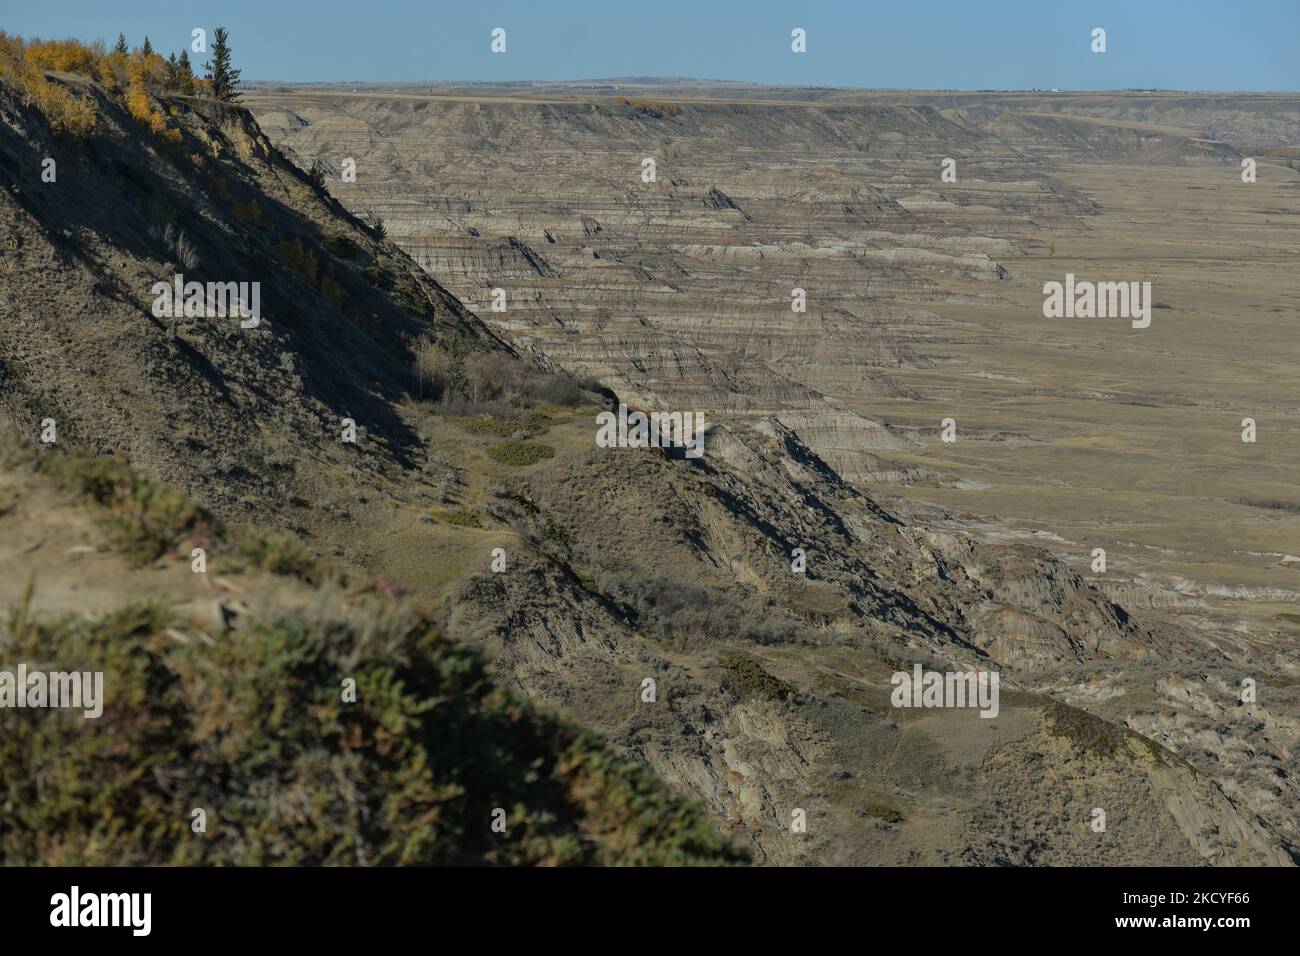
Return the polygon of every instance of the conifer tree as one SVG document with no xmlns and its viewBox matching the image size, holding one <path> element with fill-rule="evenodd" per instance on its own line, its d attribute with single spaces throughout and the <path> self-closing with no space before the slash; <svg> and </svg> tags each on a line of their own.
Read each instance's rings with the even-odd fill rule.
<svg viewBox="0 0 1300 956">
<path fill-rule="evenodd" d="M 212 95 L 217 99 L 229 102 L 237 101 L 239 94 L 237 90 L 241 71 L 231 67 L 231 55 L 228 39 L 228 33 L 224 27 L 217 27 L 214 32 L 214 39 L 212 51 L 212 60 L 205 64 L 205 77 L 211 85 Z"/>
<path fill-rule="evenodd" d="M 113 53 L 126 56 L 130 53 L 124 33 L 120 32 L 116 43 L 113 49 Z"/>
<path fill-rule="evenodd" d="M 141 49 L 142 54 L 147 57 L 154 52 L 152 45 L 146 34 Z"/>
<path fill-rule="evenodd" d="M 178 75 L 180 84 L 179 91 L 187 95 L 194 95 L 196 89 L 191 62 L 187 50 L 182 49 L 178 62 Z"/>
</svg>

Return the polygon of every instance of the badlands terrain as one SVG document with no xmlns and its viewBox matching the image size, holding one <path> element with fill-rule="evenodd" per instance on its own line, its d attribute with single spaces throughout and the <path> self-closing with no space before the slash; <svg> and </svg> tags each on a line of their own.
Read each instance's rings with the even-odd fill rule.
<svg viewBox="0 0 1300 956">
<path fill-rule="evenodd" d="M 1293 329 L 1300 298 L 1300 98 L 1285 95 L 860 93 L 613 80 L 602 84 L 467 89 L 257 92 L 248 104 L 273 140 L 298 162 L 330 170 L 329 190 L 357 213 L 381 217 L 391 238 L 508 341 L 647 407 L 703 410 L 715 421 L 800 440 L 852 488 L 940 533 L 1044 547 L 1124 609 L 1190 643 L 1142 669 L 1046 650 L 1018 615 L 1003 616 L 988 649 L 999 661 L 1033 669 L 1032 684 L 1133 728 L 1214 774 L 1231 794 L 1273 813 L 1294 842 L 1300 570 L 1300 341 Z M 1154 308 L 1145 330 L 1120 319 L 1044 319 L 1042 284 L 1070 274 L 1096 281 L 1150 281 Z M 1237 685 L 1254 674 L 1271 689 L 1257 706 L 1238 707 Z M 335 174 L 347 157 L 358 164 L 355 183 Z M 1257 421 L 1258 441 L 1240 440 L 1245 417 Z M 1242 182 L 1242 158 L 1256 160 L 1255 182 Z M 791 310 L 793 289 L 805 290 L 806 313 Z M 941 441 L 942 421 L 954 419 L 957 441 Z M 492 289 L 505 290 L 506 311 L 492 311 Z M 943 180 L 944 160 L 954 159 L 955 182 Z M 1095 548 L 1106 551 L 1105 573 L 1095 570 Z"/>
<path fill-rule="evenodd" d="M 1298 103 L 1284 97 L 1191 97 L 1164 116 L 1161 96 L 1043 97 L 834 94 L 657 84 L 618 90 L 260 90 L 239 105 L 158 93 L 164 140 L 131 117 L 115 94 L 82 75 L 50 74 L 93 104 L 97 122 L 79 141 L 57 136 L 32 101 L 0 82 L 0 409 L 8 438 L 0 487 L 0 596 L 5 642 L 52 660 L 93 652 L 137 694 L 85 734 L 52 716 L 2 755 L 0 857 L 73 861 L 914 864 L 1291 865 L 1300 855 L 1296 448 L 1300 355 L 1289 325 L 1296 308 Z M 617 405 L 703 413 L 710 424 L 704 456 L 596 445 L 596 414 Z M 262 282 L 262 323 L 159 318 L 151 289 L 176 275 Z M 1042 285 L 1066 278 L 1152 282 L 1152 321 L 1043 318 Z M 893 708 L 890 675 L 916 666 L 1000 673 L 1000 710 Z M 196 792 L 213 808 L 209 841 L 185 836 Z M 364 675 L 361 712 L 337 704 L 338 676 Z M 39 179 L 45 156 L 59 160 L 58 189 Z M 206 577 L 191 573 L 194 546 L 212 554 Z M 507 833 L 488 830 L 497 807 L 509 809 Z M 1242 182 L 1242 157 L 1257 159 L 1257 181 Z M 1241 442 L 1242 418 L 1257 421 L 1258 441 Z M 47 761 L 82 771 L 48 778 Z"/>
<path fill-rule="evenodd" d="M 780 422 L 855 486 L 905 507 L 923 501 L 939 506 L 940 519 L 981 535 L 1038 540 L 1089 575 L 1092 548 L 1107 549 L 1107 572 L 1093 583 L 1131 604 L 1210 625 L 1224 641 L 1247 633 L 1284 649 L 1294 635 L 1300 490 L 1296 485 L 1300 344 L 1290 328 L 1300 296 L 1294 274 L 1300 249 L 1299 150 L 1300 98 L 1283 96 L 859 94 L 853 106 L 767 102 L 700 102 L 696 88 L 669 88 L 679 101 L 566 100 L 369 93 L 262 93 L 250 98 L 253 110 L 280 146 L 305 163 L 357 160 L 356 183 L 332 180 L 329 188 L 354 210 L 380 217 L 397 243 L 509 340 L 649 406 L 703 410 L 715 418 Z M 1138 330 L 1123 320 L 1044 319 L 1042 285 L 1071 273 L 1098 281 L 1151 281 L 1152 327 Z M 1257 181 L 1242 182 L 1240 159 L 1257 156 Z M 1245 416 L 1258 422 L 1258 442 L 1240 441 Z M 957 442 L 941 442 L 942 419 L 956 422 Z M 655 159 L 657 182 L 641 181 L 645 157 Z M 790 308 L 793 289 L 805 290 L 806 313 Z M 956 183 L 940 181 L 946 158 L 955 160 Z M 492 289 L 505 291 L 505 312 L 492 311 Z M 1159 115 L 1190 126 L 1154 125 Z"/>
</svg>

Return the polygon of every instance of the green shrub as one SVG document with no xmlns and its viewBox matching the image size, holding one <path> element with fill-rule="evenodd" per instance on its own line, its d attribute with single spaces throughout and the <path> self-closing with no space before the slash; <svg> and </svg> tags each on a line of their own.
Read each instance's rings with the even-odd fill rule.
<svg viewBox="0 0 1300 956">
<path fill-rule="evenodd" d="M 468 416 L 458 416 L 453 419 L 457 426 L 467 433 L 477 435 L 489 435 L 502 438 L 511 438 L 517 436 L 528 438 L 543 434 L 550 428 L 554 420 L 549 416 L 540 412 L 532 412 L 517 418 L 494 418 L 488 415 Z"/>
<path fill-rule="evenodd" d="M 329 593 L 310 612 L 250 616 L 215 643 L 175 640 L 171 613 L 159 605 L 134 605 L 110 614 L 32 624 L 14 615 L 5 659 L 46 662 L 46 668 L 103 672 L 104 708 L 97 720 L 59 709 L 37 709 L 6 719 L 0 743 L 0 865 L 154 865 L 649 864 L 743 863 L 746 857 L 711 825 L 699 807 L 671 795 L 648 772 L 613 755 L 596 740 L 492 684 L 481 658 L 450 641 L 415 612 L 378 599 L 350 600 Z M 507 833 L 491 832 L 492 813 L 499 806 L 506 811 Z M 192 808 L 207 811 L 206 833 L 191 832 Z M 355 702 L 343 701 L 344 678 L 355 680 Z"/>
<path fill-rule="evenodd" d="M 726 685 L 740 699 L 752 696 L 759 696 L 771 700 L 785 700 L 797 696 L 798 692 L 795 686 L 771 674 L 755 659 L 741 652 L 733 651 L 723 654 L 719 659 L 719 663 L 726 671 Z"/>
<path fill-rule="evenodd" d="M 507 441 L 487 448 L 488 454 L 493 460 L 506 465 L 521 467 L 531 465 L 554 456 L 555 450 L 551 446 L 523 441 Z"/>
<path fill-rule="evenodd" d="M 475 513 L 466 509 L 460 509 L 436 515 L 446 522 L 459 527 L 482 528 L 481 518 Z"/>
<path fill-rule="evenodd" d="M 298 539 L 283 533 L 245 529 L 235 535 L 235 551 L 254 567 L 268 573 L 294 577 L 309 583 L 318 583 L 326 577 L 326 566 L 311 554 Z"/>
<path fill-rule="evenodd" d="M 861 807 L 862 811 L 868 816 L 876 818 L 888 823 L 895 824 L 903 822 L 905 817 L 901 809 L 890 801 L 879 799 L 868 799 Z"/>
</svg>

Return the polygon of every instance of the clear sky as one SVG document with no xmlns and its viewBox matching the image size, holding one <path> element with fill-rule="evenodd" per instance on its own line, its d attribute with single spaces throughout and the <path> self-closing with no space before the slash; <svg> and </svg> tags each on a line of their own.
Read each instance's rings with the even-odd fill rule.
<svg viewBox="0 0 1300 956">
<path fill-rule="evenodd" d="M 932 89 L 1099 89 L 1144 88 L 1300 91 L 1300 0 L 883 0 L 310 0 L 0 0 L 0 27 L 14 34 L 113 40 L 121 30 L 135 46 L 146 33 L 164 53 L 187 45 L 193 27 L 228 27 L 236 61 L 246 79 L 307 81 L 552 80 L 639 76 L 681 76 L 781 84 Z M 508 31 L 505 54 L 490 52 L 490 31 L 497 26 Z M 791 29 L 807 30 L 807 54 L 791 53 Z M 1106 29 L 1107 53 L 1091 53 L 1091 30 Z"/>
</svg>

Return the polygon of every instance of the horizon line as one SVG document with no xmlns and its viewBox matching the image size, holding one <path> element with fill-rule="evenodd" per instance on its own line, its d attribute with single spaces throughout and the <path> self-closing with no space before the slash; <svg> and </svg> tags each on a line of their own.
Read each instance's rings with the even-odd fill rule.
<svg viewBox="0 0 1300 956">
<path fill-rule="evenodd" d="M 296 80 L 278 78 L 266 79 L 244 79 L 240 86 L 270 85 L 300 86 L 313 85 L 411 87 L 450 85 L 489 87 L 540 87 L 594 85 L 609 86 L 621 83 L 693 83 L 752 88 L 759 90 L 805 90 L 856 93 L 930 93 L 949 94 L 1012 93 L 1109 94 L 1132 93 L 1299 95 L 1300 89 L 1190 88 L 1156 87 L 1080 88 L 1046 87 L 864 87 L 818 84 L 789 84 L 679 76 L 640 76 L 631 77 L 587 78 L 555 80 L 504 80 L 440 79 L 400 80 L 328 79 Z"/>
</svg>

